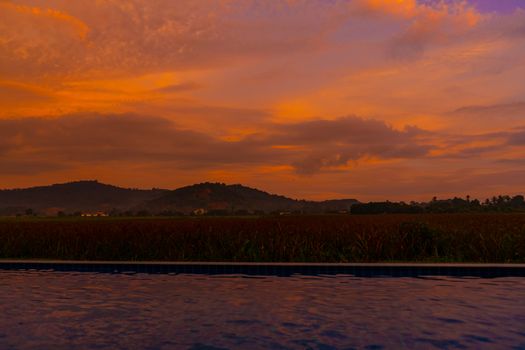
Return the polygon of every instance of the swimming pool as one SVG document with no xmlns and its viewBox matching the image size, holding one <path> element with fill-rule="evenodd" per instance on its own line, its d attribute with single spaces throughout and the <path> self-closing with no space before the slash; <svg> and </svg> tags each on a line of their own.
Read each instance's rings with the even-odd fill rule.
<svg viewBox="0 0 525 350">
<path fill-rule="evenodd" d="M 341 274 L 325 275 L 293 274 L 289 276 L 234 274 L 125 273 L 0 269 L 0 349 L 73 349 L 292 349 L 296 349 L 469 348 L 504 348 L 525 349 L 525 277 L 482 278 L 437 276 L 401 277 L 359 277 Z"/>
</svg>

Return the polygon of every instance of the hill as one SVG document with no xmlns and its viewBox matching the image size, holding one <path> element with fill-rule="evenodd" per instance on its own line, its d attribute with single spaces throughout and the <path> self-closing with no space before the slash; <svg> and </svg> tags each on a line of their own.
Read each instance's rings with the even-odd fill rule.
<svg viewBox="0 0 525 350">
<path fill-rule="evenodd" d="M 167 190 L 149 190 L 127 189 L 100 183 L 97 181 L 78 181 L 68 183 L 22 189 L 0 190 L 0 215 L 14 215 L 18 213 L 23 213 L 29 209 L 42 214 L 53 215 L 60 211 L 71 213 L 79 211 L 84 212 L 101 211 L 108 212 L 115 208 L 122 210 L 130 209 L 147 200 L 158 197 L 163 194 Z"/>
<path fill-rule="evenodd" d="M 320 202 L 293 199 L 283 196 L 269 193 L 256 189 L 237 184 L 232 186 L 220 183 L 201 183 L 168 192 L 156 199 L 145 202 L 142 207 L 153 212 L 174 211 L 185 213 L 190 213 L 196 209 L 202 209 L 211 214 L 226 214 L 246 212 L 250 213 L 259 212 L 269 213 L 274 212 L 295 212 L 322 213 L 328 211 L 348 211 L 351 206 L 359 201 L 353 199 L 324 201 Z"/>
<path fill-rule="evenodd" d="M 124 212 L 160 214 L 173 213 L 191 214 L 197 209 L 210 214 L 222 215 L 255 213 L 290 212 L 323 213 L 329 211 L 348 211 L 352 205 L 359 202 L 353 199 L 343 200 L 331 200 L 319 202 L 293 199 L 241 185 L 228 185 L 220 183 L 204 183 L 183 187 L 172 191 L 157 189 L 148 190 L 128 189 L 100 183 L 96 181 L 79 181 L 67 183 L 21 189 L 0 190 L 0 215 L 10 215 L 23 214 L 30 210 L 45 215 L 55 215 L 61 211 L 66 213 L 83 212 Z"/>
</svg>

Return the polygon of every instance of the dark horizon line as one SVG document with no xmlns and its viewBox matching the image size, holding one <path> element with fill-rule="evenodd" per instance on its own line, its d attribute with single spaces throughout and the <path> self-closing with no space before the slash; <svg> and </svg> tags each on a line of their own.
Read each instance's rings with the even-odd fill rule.
<svg viewBox="0 0 525 350">
<path fill-rule="evenodd" d="M 455 196 L 451 198 L 440 198 L 437 196 L 433 196 L 427 201 L 402 200 L 396 201 L 390 200 L 388 199 L 363 202 L 354 197 L 339 198 L 337 199 L 330 198 L 321 200 L 299 199 L 276 193 L 266 191 L 259 188 L 249 186 L 239 183 L 232 183 L 205 181 L 170 189 L 157 187 L 146 188 L 130 187 L 122 187 L 118 185 L 102 182 L 97 179 L 82 179 L 58 183 L 54 183 L 45 185 L 39 185 L 27 187 L 7 188 L 0 188 L 0 191 L 18 191 L 64 185 L 86 183 L 96 183 L 105 186 L 109 186 L 125 190 L 148 191 L 174 191 L 198 185 L 212 184 L 230 186 L 240 186 L 269 194 L 283 197 L 297 201 L 318 202 L 335 201 L 354 200 L 360 203 L 404 203 L 409 204 L 413 203 L 418 204 L 422 204 L 431 202 L 435 200 L 443 200 L 444 201 L 456 199 L 484 202 L 495 198 L 507 196 L 511 198 L 524 195 L 522 193 L 514 194 L 504 194 L 492 195 L 486 198 L 477 198 L 467 195 L 465 197 Z"/>
<path fill-rule="evenodd" d="M 355 198 L 325 199 L 321 200 L 299 199 L 276 193 L 271 192 L 258 188 L 249 186 L 239 183 L 230 183 L 206 181 L 200 182 L 171 189 L 156 187 L 147 188 L 129 187 L 123 187 L 116 185 L 99 181 L 98 179 L 92 179 L 88 180 L 75 180 L 59 183 L 54 183 L 46 185 L 40 185 L 22 188 L 0 188 L 0 191 L 19 191 L 40 188 L 44 188 L 56 186 L 85 183 L 96 183 L 105 186 L 109 186 L 124 190 L 141 191 L 167 191 L 171 192 L 194 186 L 209 184 L 214 185 L 237 186 L 241 186 L 245 188 L 263 192 L 270 195 L 282 197 L 296 201 L 314 202 L 339 201 L 352 200 L 357 202 L 361 202 Z"/>
</svg>

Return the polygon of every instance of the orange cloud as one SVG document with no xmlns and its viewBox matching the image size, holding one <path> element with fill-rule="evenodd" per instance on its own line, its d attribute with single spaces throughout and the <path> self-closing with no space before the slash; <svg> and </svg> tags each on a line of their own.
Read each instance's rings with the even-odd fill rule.
<svg viewBox="0 0 525 350">
<path fill-rule="evenodd" d="M 33 7 L 21 5 L 17 5 L 9 2 L 0 2 L 0 9 L 4 14 L 5 17 L 12 15 L 13 12 L 31 17 L 40 17 L 46 19 L 50 19 L 65 23 L 75 28 L 78 35 L 81 39 L 85 39 L 89 31 L 89 29 L 87 25 L 79 19 L 64 12 L 53 9 L 47 8 Z"/>
<path fill-rule="evenodd" d="M 417 0 L 364 0 L 366 7 L 370 10 L 407 18 L 419 17 L 418 21 L 427 21 L 432 22 L 445 17 L 450 17 L 457 21 L 462 22 L 470 26 L 476 25 L 483 16 L 471 5 L 464 1 L 443 2 L 441 1 L 433 3 L 418 3 Z"/>
<path fill-rule="evenodd" d="M 379 11 L 391 14 L 404 16 L 405 17 L 410 17 L 416 14 L 417 6 L 418 6 L 416 0 L 366 0 L 365 4 L 367 5 L 370 10 Z"/>
</svg>

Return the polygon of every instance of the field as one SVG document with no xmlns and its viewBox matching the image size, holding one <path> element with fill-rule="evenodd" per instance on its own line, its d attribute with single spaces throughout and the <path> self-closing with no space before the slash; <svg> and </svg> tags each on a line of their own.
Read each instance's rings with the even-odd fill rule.
<svg viewBox="0 0 525 350">
<path fill-rule="evenodd" d="M 376 215 L 364 216 L 354 215 L 229 218 L 125 219 L 33 219 L 17 218 L 0 220 L 0 258 L 7 259 L 131 260 L 185 261 L 298 262 L 376 262 L 383 261 L 454 262 L 525 262 L 525 214 L 420 214 L 416 215 Z"/>
</svg>

